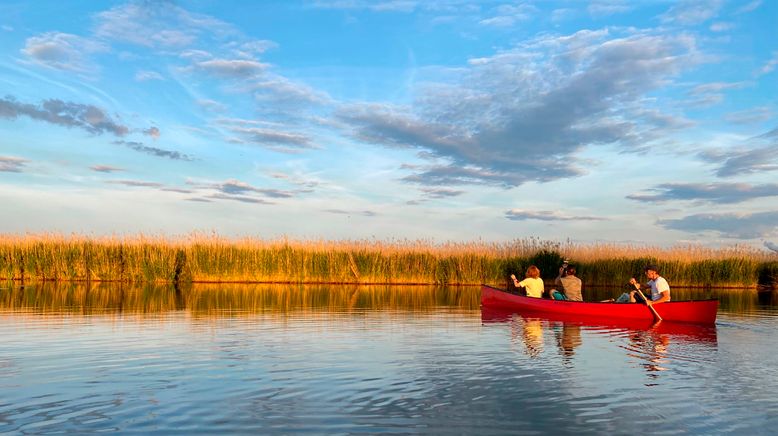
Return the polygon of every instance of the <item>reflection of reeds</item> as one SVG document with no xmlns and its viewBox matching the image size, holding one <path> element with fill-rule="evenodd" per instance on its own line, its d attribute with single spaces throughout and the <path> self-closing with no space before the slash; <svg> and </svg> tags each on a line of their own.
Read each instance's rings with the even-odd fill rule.
<svg viewBox="0 0 778 436">
<path fill-rule="evenodd" d="M 68 283 L 44 282 L 22 287 L 0 280 L 0 312 L 85 315 L 102 314 L 115 314 L 150 315 L 182 311 L 190 316 L 210 318 L 262 313 L 333 312 L 376 310 L 425 312 L 444 307 L 466 310 L 478 310 L 480 303 L 480 289 L 475 287 L 411 286 L 395 285 L 319 285 L 277 284 L 192 284 L 177 288 L 167 284 L 151 284 L 131 285 L 119 283 Z M 721 309 L 731 312 L 754 312 L 761 305 L 778 305 L 778 291 L 771 293 L 758 293 L 746 290 L 736 291 L 715 288 L 711 290 L 695 289 L 679 289 L 672 291 L 675 300 L 719 298 Z M 593 301 L 613 297 L 613 290 L 590 289 L 586 291 L 586 300 Z"/>
<path fill-rule="evenodd" d="M 4 290 L 0 295 L 0 310 L 46 313 L 96 314 L 101 313 L 158 313 L 184 310 L 196 316 L 219 316 L 246 313 L 314 311 L 350 311 L 354 310 L 427 311 L 443 306 L 477 310 L 481 301 L 478 288 L 445 288 L 437 286 L 367 285 L 331 285 L 207 284 L 187 285 L 183 289 L 163 284 L 148 284 L 141 286 L 132 286 L 116 283 L 103 283 L 96 285 L 81 283 L 59 283 L 45 282 L 34 285 Z"/>
<path fill-rule="evenodd" d="M 500 243 L 481 242 L 437 244 L 429 241 L 391 240 L 311 241 L 244 239 L 227 239 L 212 235 L 195 234 L 178 238 L 137 236 L 100 238 L 43 234 L 19 236 L 11 235 L 0 236 L 0 278 L 16 280 L 93 281 L 114 281 L 126 283 L 250 282 L 259 283 L 353 283 L 458 284 L 503 283 L 511 272 L 520 275 L 530 263 L 538 264 L 546 278 L 553 278 L 562 257 L 573 259 L 585 284 L 622 283 L 632 276 L 639 276 L 645 263 L 656 263 L 673 285 L 730 285 L 753 286 L 765 280 L 774 282 L 778 276 L 778 256 L 752 248 L 740 246 L 717 249 L 697 246 L 651 247 L 637 245 L 557 243 L 531 238 Z"/>
</svg>

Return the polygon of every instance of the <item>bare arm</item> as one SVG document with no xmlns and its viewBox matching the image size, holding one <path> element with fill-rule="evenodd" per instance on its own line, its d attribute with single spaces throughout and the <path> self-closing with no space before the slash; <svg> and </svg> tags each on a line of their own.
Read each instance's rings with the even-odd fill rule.
<svg viewBox="0 0 778 436">
<path fill-rule="evenodd" d="M 669 301 L 670 301 L 670 291 L 664 291 L 659 294 L 661 295 L 659 299 L 655 301 L 652 301 L 648 300 L 646 304 L 650 305 L 662 303 Z"/>
</svg>

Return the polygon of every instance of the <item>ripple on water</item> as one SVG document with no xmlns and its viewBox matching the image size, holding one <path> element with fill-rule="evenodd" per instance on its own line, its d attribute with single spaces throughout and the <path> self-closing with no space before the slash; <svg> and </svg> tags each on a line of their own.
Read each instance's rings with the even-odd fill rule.
<svg viewBox="0 0 778 436">
<path fill-rule="evenodd" d="M 686 432 L 707 434 L 731 431 L 762 433 L 776 423 L 778 379 L 773 361 L 775 313 L 764 310 L 742 315 L 724 312 L 713 331 L 681 332 L 566 323 L 514 315 L 499 322 L 483 322 L 479 311 L 440 308 L 420 310 L 330 310 L 262 313 L 231 310 L 207 316 L 193 316 L 183 310 L 164 314 L 97 314 L 82 316 L 75 314 L 5 313 L 0 320 L 0 387 L 0 432 L 21 433 L 118 431 L 124 433 L 169 432 L 243 433 L 294 432 L 339 433 L 425 433 L 446 428 L 456 433 L 568 433 L 581 432 L 628 434 L 652 429 L 656 433 Z"/>
</svg>

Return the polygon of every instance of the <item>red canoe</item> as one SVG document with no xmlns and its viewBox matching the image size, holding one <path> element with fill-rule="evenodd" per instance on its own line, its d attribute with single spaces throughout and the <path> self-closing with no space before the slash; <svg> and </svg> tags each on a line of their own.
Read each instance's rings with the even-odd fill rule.
<svg viewBox="0 0 778 436">
<path fill-rule="evenodd" d="M 523 310 L 535 312 L 545 312 L 566 315 L 586 316 L 601 318 L 613 318 L 639 320 L 653 320 L 653 315 L 649 308 L 642 304 L 637 304 L 605 302 L 582 302 L 555 300 L 528 297 L 512 294 L 497 288 L 481 285 L 481 305 L 485 307 L 513 310 Z M 718 299 L 709 300 L 681 301 L 673 301 L 653 306 L 664 321 L 700 324 L 715 324 L 718 305 Z"/>
</svg>

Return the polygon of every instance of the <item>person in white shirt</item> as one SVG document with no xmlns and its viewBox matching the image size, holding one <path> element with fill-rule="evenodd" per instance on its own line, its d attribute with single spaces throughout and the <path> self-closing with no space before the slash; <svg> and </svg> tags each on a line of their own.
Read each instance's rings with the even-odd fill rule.
<svg viewBox="0 0 778 436">
<path fill-rule="evenodd" d="M 647 306 L 671 301 L 670 290 L 668 282 L 662 277 L 660 275 L 656 266 L 652 265 L 645 266 L 645 273 L 649 280 L 647 283 L 651 290 L 651 296 L 650 300 L 646 301 Z M 629 283 L 637 288 L 629 293 L 630 302 L 636 302 L 635 295 L 637 292 L 641 292 L 641 286 L 635 278 L 631 278 Z"/>
<path fill-rule="evenodd" d="M 531 265 L 526 272 L 526 278 L 519 282 L 515 275 L 511 275 L 515 286 L 525 288 L 527 297 L 541 298 L 544 291 L 544 283 L 540 276 L 540 270 L 535 265 Z"/>
</svg>

